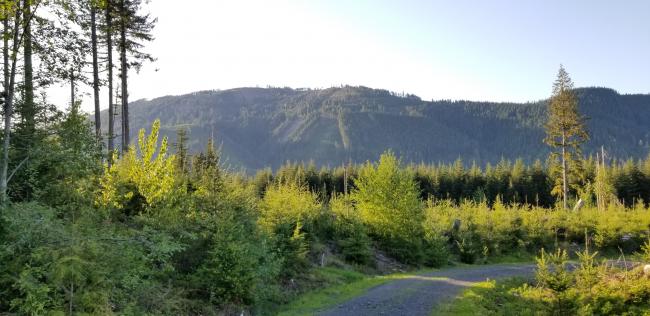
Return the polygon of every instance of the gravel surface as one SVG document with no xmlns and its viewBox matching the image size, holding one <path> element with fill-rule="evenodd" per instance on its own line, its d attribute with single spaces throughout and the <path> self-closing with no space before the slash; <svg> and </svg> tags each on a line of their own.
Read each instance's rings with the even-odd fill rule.
<svg viewBox="0 0 650 316">
<path fill-rule="evenodd" d="M 509 265 L 491 265 L 445 269 L 389 282 L 371 289 L 363 295 L 341 304 L 319 314 L 322 315 L 352 315 L 356 316 L 369 315 L 406 315 L 411 316 L 424 315 L 429 316 L 437 304 L 453 298 L 461 293 L 463 289 L 477 282 L 481 282 L 486 280 L 517 276 L 532 276 L 535 266 L 531 264 Z"/>
</svg>

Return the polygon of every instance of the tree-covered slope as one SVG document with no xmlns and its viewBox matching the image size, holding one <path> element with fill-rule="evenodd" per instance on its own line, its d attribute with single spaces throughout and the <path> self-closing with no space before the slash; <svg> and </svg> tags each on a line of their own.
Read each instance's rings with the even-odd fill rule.
<svg viewBox="0 0 650 316">
<path fill-rule="evenodd" d="M 546 120 L 546 101 L 519 104 L 459 101 L 424 101 L 413 95 L 400 96 L 387 91 L 358 87 L 342 87 L 317 90 L 278 88 L 241 88 L 222 91 L 205 91 L 179 96 L 167 96 L 150 100 L 142 100 L 131 103 L 132 133 L 136 134 L 140 128 L 149 126 L 157 117 L 162 121 L 162 133 L 168 135 L 173 143 L 177 128 L 186 128 L 189 132 L 192 151 L 202 149 L 211 134 L 222 147 L 226 161 L 232 166 L 254 169 L 270 166 L 275 167 L 287 161 L 313 161 L 320 165 L 337 165 L 347 161 L 360 162 L 378 157 L 381 152 L 391 149 L 407 161 L 418 162 L 452 161 L 461 156 L 465 161 L 494 162 L 503 158 L 543 159 L 549 150 L 542 141 L 544 134 L 543 127 Z M 611 155 L 618 157 L 646 157 L 650 147 L 650 95 L 620 95 L 614 90 L 603 88 L 577 88 L 581 112 L 588 117 L 588 127 L 592 138 L 585 146 L 585 153 L 595 152 L 602 144 Z"/>
</svg>

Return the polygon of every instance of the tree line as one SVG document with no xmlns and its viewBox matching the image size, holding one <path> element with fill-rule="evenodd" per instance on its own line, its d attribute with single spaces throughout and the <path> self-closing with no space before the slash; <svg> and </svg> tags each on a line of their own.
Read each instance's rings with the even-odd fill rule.
<svg viewBox="0 0 650 316">
<path fill-rule="evenodd" d="M 466 200 L 478 202 L 485 202 L 492 205 L 498 200 L 506 204 L 519 204 L 551 208 L 563 200 L 559 191 L 562 187 L 561 181 L 555 180 L 561 172 L 561 165 L 551 159 L 544 163 L 540 160 L 528 165 L 520 159 L 513 161 L 504 159 L 495 165 L 488 164 L 481 168 L 476 162 L 468 165 L 458 158 L 454 163 L 444 164 L 412 164 L 405 167 L 408 172 L 412 174 L 417 184 L 421 199 L 448 200 L 460 203 Z M 568 191 L 572 197 L 570 201 L 573 205 L 579 198 L 588 204 L 597 205 L 597 194 L 607 194 L 611 201 L 630 207 L 636 204 L 647 204 L 650 200 L 650 156 L 644 160 L 628 160 L 609 159 L 605 167 L 602 167 L 602 161 L 593 156 L 583 159 L 580 171 L 572 173 L 572 183 Z M 354 179 L 364 164 L 350 164 L 332 168 L 328 167 L 318 168 L 314 163 L 295 163 L 287 162 L 275 171 L 269 168 L 258 171 L 251 179 L 257 189 L 258 194 L 262 196 L 268 187 L 274 184 L 288 181 L 306 185 L 312 192 L 316 192 L 324 200 L 328 200 L 333 196 L 350 192 L 355 188 Z"/>
</svg>

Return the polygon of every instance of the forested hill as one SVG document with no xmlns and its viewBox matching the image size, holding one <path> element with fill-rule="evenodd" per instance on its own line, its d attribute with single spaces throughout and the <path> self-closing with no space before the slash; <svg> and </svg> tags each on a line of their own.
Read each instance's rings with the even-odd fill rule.
<svg viewBox="0 0 650 316">
<path fill-rule="evenodd" d="M 256 169 L 268 166 L 276 167 L 287 161 L 313 161 L 318 165 L 338 165 L 346 161 L 360 162 L 377 159 L 381 152 L 391 149 L 408 162 L 446 162 L 462 157 L 464 161 L 495 162 L 503 157 L 513 159 L 520 157 L 529 160 L 546 157 L 549 148 L 542 142 L 544 135 L 543 126 L 546 120 L 546 101 L 526 103 L 502 103 L 455 101 L 424 101 L 414 95 L 397 95 L 391 92 L 363 87 L 343 87 L 318 90 L 279 88 L 241 88 L 222 91 L 205 91 L 179 96 L 169 96 L 133 102 L 130 109 L 132 132 L 135 136 L 140 128 L 149 128 L 154 119 L 161 118 L 162 132 L 170 137 L 170 143 L 174 142 L 177 129 L 185 128 L 189 131 L 190 147 L 193 151 L 202 149 L 211 135 L 222 148 L 226 162 L 232 166 Z M 613 156 L 622 158 L 647 156 L 650 148 L 650 95 L 622 95 L 611 89 L 603 88 L 577 88 L 580 111 L 589 118 L 588 127 L 591 137 L 584 149 L 585 154 L 592 153 L 602 145 Z M 106 110 L 101 116 L 106 120 Z"/>
</svg>

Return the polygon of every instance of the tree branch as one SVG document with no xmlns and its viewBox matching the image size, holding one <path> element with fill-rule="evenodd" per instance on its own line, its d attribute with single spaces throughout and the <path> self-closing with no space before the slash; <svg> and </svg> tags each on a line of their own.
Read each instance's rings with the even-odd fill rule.
<svg viewBox="0 0 650 316">
<path fill-rule="evenodd" d="M 9 183 L 11 179 L 14 175 L 19 169 L 29 158 L 29 156 L 27 156 L 17 165 L 8 177 L 7 179 L 7 183 Z"/>
</svg>

